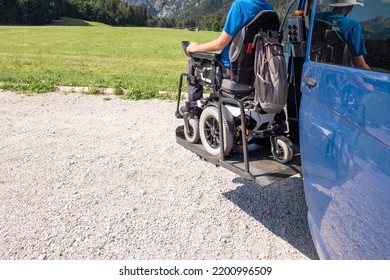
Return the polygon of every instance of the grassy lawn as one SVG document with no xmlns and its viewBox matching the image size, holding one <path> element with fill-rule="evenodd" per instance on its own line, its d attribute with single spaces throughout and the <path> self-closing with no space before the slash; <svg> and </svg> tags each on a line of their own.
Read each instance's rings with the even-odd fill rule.
<svg viewBox="0 0 390 280">
<path fill-rule="evenodd" d="M 55 26 L 33 27 L 0 27 L 0 76 L 1 88 L 14 90 L 20 92 L 40 92 L 55 90 L 57 86 L 81 86 L 92 87 L 96 89 L 109 87 L 126 90 L 137 98 L 155 97 L 157 92 L 161 91 L 176 92 L 180 74 L 186 70 L 186 57 L 182 50 L 180 40 L 186 40 L 202 42 L 215 38 L 218 34 L 213 32 L 193 32 L 182 30 L 151 28 L 123 27 L 112 27 L 87 22 L 84 26 Z"/>
</svg>

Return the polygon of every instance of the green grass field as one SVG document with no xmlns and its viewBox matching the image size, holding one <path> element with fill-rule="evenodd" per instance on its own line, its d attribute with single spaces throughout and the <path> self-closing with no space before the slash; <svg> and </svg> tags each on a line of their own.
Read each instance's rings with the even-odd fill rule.
<svg viewBox="0 0 390 280">
<path fill-rule="evenodd" d="M 0 76 L 1 88 L 21 92 L 43 92 L 53 90 L 58 86 L 82 86 L 94 88 L 94 92 L 99 92 L 99 88 L 115 88 L 119 93 L 123 88 L 133 98 L 154 98 L 159 91 L 177 92 L 180 73 L 186 71 L 187 59 L 181 47 L 180 40 L 186 40 L 202 42 L 215 38 L 218 34 L 211 32 L 194 32 L 183 30 L 152 28 L 122 27 L 112 27 L 83 21 L 83 26 L 54 26 L 32 27 L 0 27 Z M 65 19 L 74 25 L 79 25 L 75 22 Z"/>
</svg>

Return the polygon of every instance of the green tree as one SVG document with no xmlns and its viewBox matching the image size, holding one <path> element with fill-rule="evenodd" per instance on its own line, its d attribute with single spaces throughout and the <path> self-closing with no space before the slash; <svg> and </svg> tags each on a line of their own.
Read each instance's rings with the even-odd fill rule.
<svg viewBox="0 0 390 280">
<path fill-rule="evenodd" d="M 212 23 L 211 30 L 214 31 L 221 31 L 221 29 L 220 22 L 217 20 L 216 20 Z"/>
<path fill-rule="evenodd" d="M 0 23 L 5 24 L 11 24 L 15 22 L 16 17 L 18 2 L 17 0 L 0 0 Z"/>
<path fill-rule="evenodd" d="M 185 27 L 183 23 L 183 20 L 176 20 L 176 28 L 183 29 Z"/>
<path fill-rule="evenodd" d="M 17 20 L 23 23 L 30 24 L 45 24 L 50 23 L 53 18 L 53 12 L 51 8 L 48 0 L 19 0 L 18 11 L 18 16 Z"/>
</svg>

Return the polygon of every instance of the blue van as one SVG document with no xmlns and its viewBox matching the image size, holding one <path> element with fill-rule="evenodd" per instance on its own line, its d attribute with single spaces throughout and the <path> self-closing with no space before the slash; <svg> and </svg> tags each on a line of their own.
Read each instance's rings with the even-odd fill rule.
<svg viewBox="0 0 390 280">
<path fill-rule="evenodd" d="M 313 239 L 320 258 L 325 259 L 390 259 L 390 218 L 386 215 L 390 213 L 390 15 L 390 2 L 385 0 L 375 0 L 365 1 L 364 5 L 357 1 L 341 1 L 315 0 L 313 1 L 301 1 L 299 8 L 303 9 L 306 26 L 307 46 L 302 69 L 294 69 L 301 72 L 299 120 L 300 149 L 304 187 L 308 210 L 308 220 Z M 342 49 L 338 58 L 331 58 L 338 52 L 336 39 L 330 38 L 333 31 L 342 40 L 346 41 L 336 21 L 330 22 L 324 21 L 322 15 L 333 11 L 334 7 L 330 4 L 336 2 L 357 2 L 347 17 L 359 23 L 362 29 L 366 51 L 364 58 L 371 70 L 358 68 L 348 62 L 348 54 Z"/>
<path fill-rule="evenodd" d="M 390 116 L 389 112 L 390 102 L 390 0 L 371 0 L 364 3 L 360 0 L 293 0 L 286 8 L 286 15 L 283 19 L 279 33 L 283 35 L 288 65 L 289 94 L 287 104 L 287 115 L 288 129 L 283 137 L 293 144 L 293 156 L 289 162 L 274 161 L 275 156 L 253 144 L 246 144 L 251 133 L 243 133 L 247 129 L 237 126 L 235 132 L 242 135 L 241 148 L 225 156 L 223 148 L 224 136 L 218 139 L 221 149 L 220 155 L 209 155 L 198 141 L 187 141 L 184 135 L 185 127 L 181 126 L 176 129 L 177 142 L 209 162 L 222 166 L 249 180 L 253 180 L 264 186 L 298 173 L 302 175 L 308 214 L 308 222 L 314 243 L 320 259 L 390 259 L 390 202 Z M 239 114 L 242 124 L 252 117 L 242 105 Z M 220 107 L 218 119 L 214 120 L 216 132 L 223 119 Z M 180 82 L 177 110 L 179 105 L 183 73 Z M 286 152 L 286 146 L 280 148 L 282 154 Z M 217 135 L 226 133 L 221 130 Z M 225 101 L 221 97 L 219 104 Z"/>
</svg>

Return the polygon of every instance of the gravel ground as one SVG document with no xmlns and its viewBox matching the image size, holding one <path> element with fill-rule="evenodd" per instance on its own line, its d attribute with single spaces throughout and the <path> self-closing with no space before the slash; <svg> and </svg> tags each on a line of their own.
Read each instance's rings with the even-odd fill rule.
<svg viewBox="0 0 390 280">
<path fill-rule="evenodd" d="M 176 143 L 174 130 L 182 121 L 174 118 L 175 103 L 166 101 L 127 101 L 110 95 L 111 100 L 104 100 L 103 96 L 52 93 L 30 96 L 2 92 L 0 99 L 0 259 L 181 259 L 318 259 L 308 228 L 301 178 L 292 178 L 265 187 L 245 180 L 231 172 L 201 160 L 197 156 Z"/>
</svg>

